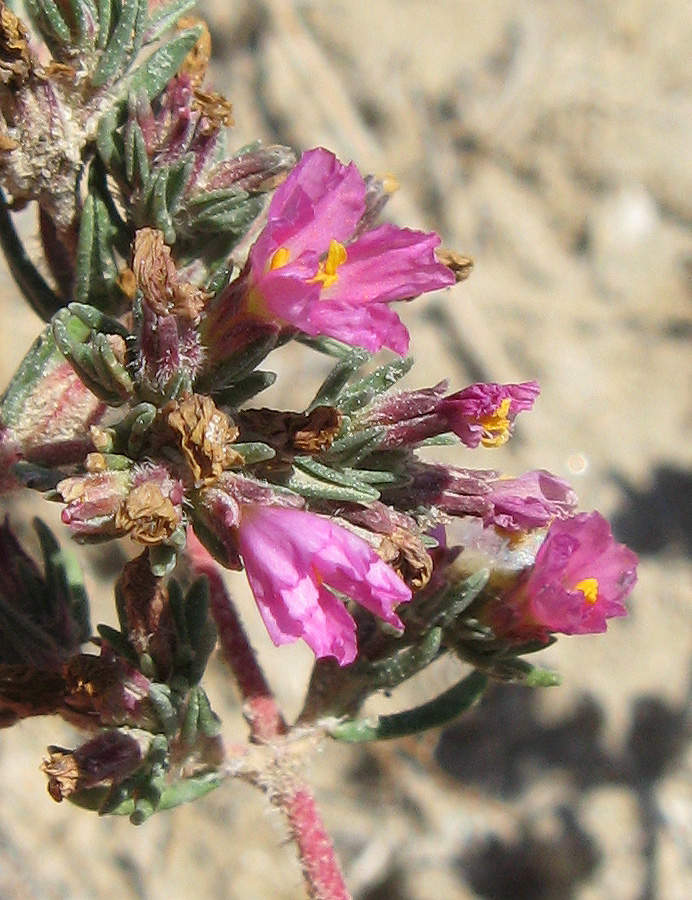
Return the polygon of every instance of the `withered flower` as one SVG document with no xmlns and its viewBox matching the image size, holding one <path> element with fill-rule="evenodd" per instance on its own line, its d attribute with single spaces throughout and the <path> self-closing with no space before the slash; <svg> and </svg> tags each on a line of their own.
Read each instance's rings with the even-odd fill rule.
<svg viewBox="0 0 692 900">
<path fill-rule="evenodd" d="M 433 569 L 433 562 L 422 541 L 418 535 L 408 529 L 397 527 L 392 533 L 384 537 L 377 551 L 380 557 L 391 566 L 408 586 L 415 590 L 419 590 L 426 586 L 430 580 Z"/>
<path fill-rule="evenodd" d="M 142 748 L 139 741 L 130 733 L 116 730 L 109 730 L 98 735 L 73 751 L 54 746 L 48 748 L 49 758 L 44 760 L 40 768 L 48 777 L 48 793 L 58 803 L 71 795 L 76 791 L 91 788 L 103 783 L 120 781 L 135 771 L 141 764 L 143 757 Z"/>
<path fill-rule="evenodd" d="M 146 481 L 131 490 L 127 495 L 116 512 L 114 522 L 116 529 L 122 533 L 128 533 L 138 542 L 149 545 L 164 543 L 182 522 L 182 516 L 169 497 L 154 482 Z"/>
<path fill-rule="evenodd" d="M 172 401 L 162 409 L 162 418 L 167 427 L 164 437 L 180 449 L 195 484 L 210 484 L 217 480 L 225 469 L 242 464 L 242 457 L 230 446 L 238 438 L 239 430 L 227 414 L 218 409 L 211 397 L 198 394 L 194 394 L 177 401 Z"/>
<path fill-rule="evenodd" d="M 135 233 L 132 269 L 137 287 L 141 290 L 148 305 L 159 316 L 175 315 L 194 323 L 198 322 L 208 297 L 207 293 L 198 287 L 181 279 L 172 258 L 170 248 L 165 244 L 163 232 L 153 228 L 142 228 Z"/>
<path fill-rule="evenodd" d="M 250 436 L 259 437 L 279 453 L 316 455 L 329 449 L 341 428 L 342 416 L 338 409 L 328 406 L 319 406 L 307 413 L 300 413 L 280 411 L 269 409 L 251 409 L 239 411 L 238 418 L 243 438 Z"/>
</svg>

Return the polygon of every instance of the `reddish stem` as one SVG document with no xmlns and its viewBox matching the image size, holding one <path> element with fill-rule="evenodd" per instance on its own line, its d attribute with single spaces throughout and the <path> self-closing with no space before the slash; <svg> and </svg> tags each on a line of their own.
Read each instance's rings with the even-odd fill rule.
<svg viewBox="0 0 692 900">
<path fill-rule="evenodd" d="M 273 798 L 273 802 L 282 809 L 287 818 L 291 833 L 297 845 L 309 894 L 311 900 L 351 900 L 343 879 L 331 839 L 326 830 L 312 794 L 306 786 L 298 782 L 292 781 Z"/>
<path fill-rule="evenodd" d="M 211 613 L 217 625 L 223 655 L 234 675 L 246 708 L 253 738 L 263 743 L 286 733 L 286 725 L 269 686 L 259 665 L 234 605 L 227 591 L 217 565 L 190 529 L 188 529 L 187 550 L 195 572 L 206 575 L 209 583 Z"/>
</svg>

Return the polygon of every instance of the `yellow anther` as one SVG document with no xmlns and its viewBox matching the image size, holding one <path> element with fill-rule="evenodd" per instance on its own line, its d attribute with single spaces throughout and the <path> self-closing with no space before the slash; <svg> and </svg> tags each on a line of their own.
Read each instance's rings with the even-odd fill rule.
<svg viewBox="0 0 692 900">
<path fill-rule="evenodd" d="M 393 175 L 389 174 L 385 174 L 382 179 L 382 184 L 385 194 L 391 195 L 399 189 L 400 185 L 397 179 Z"/>
<path fill-rule="evenodd" d="M 345 246 L 335 240 L 331 240 L 327 256 L 324 262 L 320 264 L 319 269 L 315 276 L 308 283 L 321 282 L 323 288 L 328 288 L 335 284 L 338 279 L 337 268 L 347 260 L 347 252 Z"/>
<path fill-rule="evenodd" d="M 508 441 L 510 433 L 510 424 L 509 415 L 511 403 L 511 398 L 506 397 L 500 404 L 495 411 L 478 420 L 488 435 L 480 440 L 484 447 L 497 447 L 502 445 Z"/>
<path fill-rule="evenodd" d="M 275 252 L 271 260 L 269 268 L 271 270 L 275 270 L 283 267 L 288 263 L 290 256 L 290 252 L 288 248 L 284 247 L 280 247 Z"/>
<path fill-rule="evenodd" d="M 574 586 L 574 590 L 580 590 L 584 595 L 586 602 L 592 605 L 596 603 L 598 596 L 598 581 L 594 578 L 585 578 Z"/>
</svg>

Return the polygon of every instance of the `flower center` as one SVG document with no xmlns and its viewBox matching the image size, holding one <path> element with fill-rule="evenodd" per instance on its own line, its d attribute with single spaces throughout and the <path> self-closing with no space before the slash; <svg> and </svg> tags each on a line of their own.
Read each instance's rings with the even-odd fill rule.
<svg viewBox="0 0 692 900">
<path fill-rule="evenodd" d="M 598 581 L 594 578 L 586 578 L 579 582 L 574 586 L 574 590 L 578 590 L 582 592 L 587 603 L 592 605 L 596 603 L 598 596 Z"/>
<path fill-rule="evenodd" d="M 480 418 L 479 421 L 487 433 L 489 434 L 481 439 L 481 443 L 487 447 L 495 447 L 500 446 L 507 442 L 509 435 L 510 424 L 509 415 L 511 403 L 511 398 L 506 397 L 495 410 L 486 416 Z"/>
<path fill-rule="evenodd" d="M 328 288 L 334 285 L 338 279 L 337 269 L 347 260 L 347 252 L 345 246 L 332 238 L 326 259 L 320 265 L 317 274 L 307 283 L 312 283 L 321 282 L 322 288 Z"/>
</svg>

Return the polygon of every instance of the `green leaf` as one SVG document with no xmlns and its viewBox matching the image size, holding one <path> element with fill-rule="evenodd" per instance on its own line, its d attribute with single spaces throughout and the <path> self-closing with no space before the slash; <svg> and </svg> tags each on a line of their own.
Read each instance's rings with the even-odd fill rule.
<svg viewBox="0 0 692 900">
<path fill-rule="evenodd" d="M 189 51 L 194 47 L 203 30 L 201 26 L 195 26 L 181 32 L 171 40 L 153 52 L 143 65 L 134 72 L 129 83 L 129 90 L 137 92 L 143 90 L 150 101 L 159 95 L 170 79 L 180 68 Z"/>
<path fill-rule="evenodd" d="M 364 663 L 363 667 L 368 676 L 368 681 L 375 689 L 392 689 L 429 665 L 437 656 L 440 650 L 442 637 L 442 629 L 438 627 L 430 630 L 423 640 L 399 651 L 390 657 L 370 664 Z"/>
<path fill-rule="evenodd" d="M 199 717 L 200 701 L 198 689 L 194 688 L 189 692 L 186 711 L 183 721 L 181 732 L 181 741 L 184 746 L 191 747 L 195 744 L 198 738 L 199 726 Z"/>
<path fill-rule="evenodd" d="M 67 46 L 71 45 L 72 39 L 70 29 L 61 14 L 54 0 L 25 0 L 25 4 L 28 14 L 35 22 L 42 35 L 47 38 L 52 38 Z"/>
<path fill-rule="evenodd" d="M 172 738 L 177 734 L 179 726 L 178 719 L 178 713 L 172 701 L 172 697 L 171 692 L 167 685 L 152 682 L 149 686 L 148 696 L 159 720 L 164 733 L 168 738 Z"/>
<path fill-rule="evenodd" d="M 97 627 L 97 632 L 113 649 L 117 655 L 122 657 L 136 667 L 140 664 L 136 652 L 125 635 L 121 632 L 105 624 L 99 624 Z"/>
<path fill-rule="evenodd" d="M 204 796 L 221 785 L 226 776 L 221 773 L 213 771 L 181 780 L 163 788 L 158 805 L 158 811 L 167 810 L 191 802 Z M 111 790 L 105 786 L 76 792 L 69 796 L 69 801 L 80 808 L 96 811 L 103 815 L 131 816 L 135 807 L 134 800 L 131 795 L 119 796 L 118 801 L 105 808 L 104 804 Z"/>
<path fill-rule="evenodd" d="M 75 276 L 75 294 L 78 302 L 102 308 L 117 308 L 122 302 L 122 294 L 116 283 L 118 271 L 115 255 L 115 247 L 129 244 L 128 236 L 123 233 L 125 227 L 119 219 L 108 190 L 105 171 L 96 159 L 91 167 L 89 175 L 89 190 L 83 205 L 77 249 Z"/>
<path fill-rule="evenodd" d="M 93 0 L 69 0 L 69 8 L 76 26 L 77 32 L 77 44 L 80 49 L 88 49 L 93 46 L 98 33 L 98 12 Z"/>
<path fill-rule="evenodd" d="M 143 39 L 144 45 L 155 42 L 186 13 L 195 7 L 195 0 L 172 0 L 172 2 L 158 4 L 146 21 Z"/>
<path fill-rule="evenodd" d="M 365 350 L 355 349 L 350 352 L 336 364 L 318 390 L 308 409 L 309 412 L 316 407 L 322 405 L 336 406 L 339 395 L 354 375 L 371 356 Z"/>
<path fill-rule="evenodd" d="M 150 566 L 152 573 L 157 577 L 164 577 L 172 572 L 177 562 L 177 551 L 175 547 L 163 544 L 151 547 L 149 552 L 150 560 Z"/>
<path fill-rule="evenodd" d="M 99 121 L 96 141 L 99 154 L 106 168 L 112 172 L 122 172 L 124 168 L 124 152 L 122 135 L 119 133 L 118 129 L 125 115 L 124 106 L 116 104 L 103 115 Z"/>
<path fill-rule="evenodd" d="M 147 0 L 123 0 L 118 21 L 102 54 L 98 64 L 91 77 L 92 84 L 96 87 L 102 87 L 110 81 L 121 71 L 126 69 L 136 49 L 135 45 L 136 21 L 146 13 Z"/>
<path fill-rule="evenodd" d="M 185 618 L 188 637 L 191 647 L 196 648 L 209 621 L 209 590 L 208 579 L 204 576 L 196 579 L 187 592 L 185 604 Z"/>
<path fill-rule="evenodd" d="M 224 406 L 230 408 L 236 408 L 272 385 L 276 380 L 276 373 L 262 370 L 258 370 L 243 378 L 230 387 L 217 391 L 212 392 L 217 405 Z"/>
<path fill-rule="evenodd" d="M 427 703 L 413 709 L 401 713 L 340 722 L 329 728 L 330 735 L 336 739 L 348 742 L 362 742 L 397 738 L 411 735 L 448 724 L 455 719 L 479 700 L 488 683 L 488 677 L 480 672 L 474 671 L 458 684 Z"/>
<path fill-rule="evenodd" d="M 401 358 L 379 367 L 369 375 L 344 388 L 338 396 L 337 404 L 345 413 L 353 413 L 369 404 L 375 397 L 389 389 L 408 373 L 413 364 L 413 357 Z"/>
<path fill-rule="evenodd" d="M 143 187 L 147 182 L 150 176 L 150 170 L 143 132 L 139 124 L 135 121 L 128 121 L 124 133 L 124 151 L 125 173 L 128 183 L 136 187 Z"/>
<path fill-rule="evenodd" d="M 99 309 L 93 306 L 76 302 L 68 304 L 68 310 L 90 329 L 107 334 L 116 334 L 126 339 L 131 336 L 129 330 L 118 320 L 105 314 Z"/>
<path fill-rule="evenodd" d="M 54 619 L 64 608 L 68 609 L 71 617 L 77 628 L 76 640 L 80 643 L 86 642 L 92 636 L 89 616 L 89 601 L 78 561 L 68 548 L 61 548 L 50 529 L 39 518 L 34 518 L 33 522 L 41 547 L 43 557 L 46 588 L 46 596 L 50 603 Z"/>
<path fill-rule="evenodd" d="M 242 456 L 244 465 L 248 466 L 267 461 L 268 460 L 274 458 L 276 454 L 275 450 L 268 445 L 261 442 L 241 442 L 243 443 L 233 444 L 233 450 Z"/>
<path fill-rule="evenodd" d="M 0 402 L 0 420 L 5 426 L 16 427 L 25 413 L 26 405 L 36 390 L 37 384 L 59 365 L 63 364 L 63 358 L 57 347 L 50 324 L 36 340 L 20 365 Z"/>
<path fill-rule="evenodd" d="M 352 470 L 347 472 L 336 470 L 319 462 L 310 456 L 295 457 L 293 461 L 295 469 L 308 475 L 315 480 L 308 483 L 301 482 L 300 478 L 292 476 L 288 484 L 291 489 L 296 490 L 304 496 L 326 499 L 344 500 L 348 497 L 355 502 L 366 503 L 374 502 L 380 495 L 376 489 L 359 481 Z"/>
<path fill-rule="evenodd" d="M 30 259 L 20 238 L 16 231 L 2 191 L 0 189 L 0 244 L 9 268 L 16 283 L 24 297 L 35 312 L 46 322 L 64 305 L 64 301 L 53 291 Z"/>
<path fill-rule="evenodd" d="M 96 0 L 98 12 L 98 33 L 97 48 L 102 49 L 106 47 L 110 37 L 110 30 L 114 12 L 118 5 L 117 0 Z"/>
</svg>

